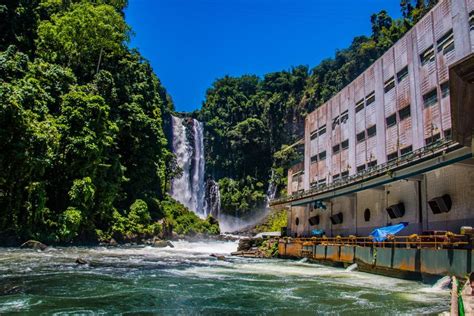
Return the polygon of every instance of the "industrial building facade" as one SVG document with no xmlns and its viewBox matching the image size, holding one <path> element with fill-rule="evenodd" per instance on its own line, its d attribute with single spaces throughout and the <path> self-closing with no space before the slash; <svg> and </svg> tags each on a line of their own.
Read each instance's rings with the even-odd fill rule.
<svg viewBox="0 0 474 316">
<path fill-rule="evenodd" d="M 402 38 L 360 76 L 327 102 L 308 115 L 305 120 L 304 159 L 288 170 L 288 198 L 272 202 L 273 205 L 288 204 L 288 234 L 296 236 L 308 236 L 313 229 L 323 230 L 327 236 L 367 235 L 373 228 L 401 222 L 409 222 L 406 233 L 420 233 L 427 230 L 442 230 L 459 231 L 460 226 L 467 225 L 474 226 L 474 163 L 472 158 L 473 102 L 472 98 L 474 37 L 474 0 L 442 0 Z"/>
</svg>

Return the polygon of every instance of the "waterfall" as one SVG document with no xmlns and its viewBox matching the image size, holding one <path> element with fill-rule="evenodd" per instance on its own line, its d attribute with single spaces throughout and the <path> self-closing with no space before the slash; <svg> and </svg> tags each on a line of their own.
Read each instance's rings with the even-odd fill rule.
<svg viewBox="0 0 474 316">
<path fill-rule="evenodd" d="M 218 218 L 221 205 L 221 199 L 220 195 L 219 186 L 217 182 L 212 179 L 207 180 L 206 190 L 205 207 L 204 207 L 206 214 L 206 216 L 209 215 L 213 216 L 214 218 Z"/>
<path fill-rule="evenodd" d="M 181 176 L 173 179 L 171 185 L 171 196 L 202 218 L 211 215 L 218 219 L 220 207 L 220 196 L 218 184 L 212 179 L 206 181 L 205 176 L 204 141 L 203 133 L 204 129 L 202 123 L 192 118 L 181 118 L 172 116 L 172 144 L 173 152 L 176 156 L 177 164 L 182 170 Z"/>
<path fill-rule="evenodd" d="M 271 172 L 271 174 L 268 187 L 266 194 L 266 207 L 268 210 L 269 206 L 269 202 L 273 199 L 275 198 L 277 191 L 277 187 L 275 179 L 275 171 L 272 167 Z"/>
</svg>

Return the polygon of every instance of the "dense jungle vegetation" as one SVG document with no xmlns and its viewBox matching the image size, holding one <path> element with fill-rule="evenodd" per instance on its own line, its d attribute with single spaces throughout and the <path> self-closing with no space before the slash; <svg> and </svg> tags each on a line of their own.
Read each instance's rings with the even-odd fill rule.
<svg viewBox="0 0 474 316">
<path fill-rule="evenodd" d="M 131 240 L 159 234 L 162 221 L 173 225 L 177 233 L 218 233 L 218 227 L 212 219 L 202 220 L 168 196 L 170 179 L 178 172 L 164 132 L 168 114 L 174 111 L 171 99 L 148 63 L 139 52 L 126 47 L 132 31 L 123 18 L 127 0 L 0 0 L 0 244 L 12 243 L 31 238 L 60 243 L 93 241 L 110 239 Z M 393 19 L 384 11 L 372 15 L 372 35 L 356 37 L 349 48 L 337 51 L 334 58 L 325 60 L 313 69 L 300 65 L 289 70 L 266 74 L 262 79 L 254 75 L 218 79 L 209 90 L 202 109 L 192 114 L 205 122 L 207 173 L 220 181 L 223 213 L 239 215 L 262 207 L 272 167 L 277 175 L 270 180 L 284 188 L 284 168 L 298 156 L 294 150 L 281 150 L 302 136 L 303 117 L 355 78 L 420 19 L 436 1 L 418 0 L 401 0 L 402 19 Z M 280 215 L 274 222 L 284 221 Z"/>
<path fill-rule="evenodd" d="M 0 244 L 33 238 L 48 242 L 58 242 L 106 240 L 112 237 L 118 240 L 131 240 L 158 234 L 161 228 L 160 219 L 174 225 L 176 233 L 218 232 L 218 226 L 213 222 L 200 220 L 197 216 L 172 200 L 167 194 L 169 181 L 175 170 L 163 129 L 165 114 L 173 110 L 173 104 L 148 62 L 138 52 L 127 47 L 131 31 L 124 18 L 125 0 L 2 0 L 0 6 Z"/>
<path fill-rule="evenodd" d="M 327 100 L 352 81 L 366 69 L 400 38 L 427 12 L 436 4 L 438 0 L 401 0 L 400 5 L 402 17 L 394 20 L 384 11 L 371 15 L 372 36 L 361 36 L 354 38 L 350 47 L 337 51 L 334 58 L 324 60 L 311 70 L 306 66 L 298 66 L 289 70 L 266 74 L 261 78 L 251 75 L 236 77 L 227 76 L 216 81 L 207 92 L 206 99 L 198 116 L 206 125 L 206 154 L 207 172 L 219 181 L 222 199 L 222 212 L 232 214 L 241 214 L 264 207 L 268 180 L 277 183 L 283 195 L 286 183 L 285 170 L 298 156 L 293 147 L 288 150 L 288 146 L 302 137 L 305 115 Z M 275 176 L 270 180 L 271 168 L 275 170 Z"/>
</svg>

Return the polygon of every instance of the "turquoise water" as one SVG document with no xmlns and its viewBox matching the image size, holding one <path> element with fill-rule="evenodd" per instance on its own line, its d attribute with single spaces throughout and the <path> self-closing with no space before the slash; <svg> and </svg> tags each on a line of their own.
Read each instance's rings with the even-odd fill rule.
<svg viewBox="0 0 474 316">
<path fill-rule="evenodd" d="M 231 257 L 222 262 L 208 255 L 212 253 L 228 254 L 236 249 L 237 244 L 233 242 L 219 242 L 199 243 L 175 242 L 176 248 L 161 249 L 148 247 L 124 248 L 52 248 L 43 252 L 6 248 L 0 248 L 0 314 L 41 315 L 102 315 L 115 314 L 138 315 L 148 314 L 167 315 L 313 315 L 328 314 L 357 315 L 404 314 L 435 314 L 448 310 L 449 292 L 434 289 L 422 283 L 400 280 L 296 261 L 248 259 Z M 85 258 L 91 263 L 82 266 L 75 263 L 77 257 Z"/>
</svg>

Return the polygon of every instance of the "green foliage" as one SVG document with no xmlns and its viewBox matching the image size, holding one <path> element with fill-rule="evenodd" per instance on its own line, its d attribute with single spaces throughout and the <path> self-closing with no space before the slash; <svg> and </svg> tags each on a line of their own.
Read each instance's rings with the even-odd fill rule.
<svg viewBox="0 0 474 316">
<path fill-rule="evenodd" d="M 120 14 L 111 5 L 96 5 L 83 1 L 72 6 L 68 12 L 61 11 L 52 15 L 51 19 L 40 22 L 38 28 L 37 54 L 45 60 L 72 68 L 79 78 L 90 79 L 100 66 L 101 61 L 114 59 L 123 54 L 125 50 L 124 44 L 129 38 L 129 28 Z"/>
<path fill-rule="evenodd" d="M 173 230 L 177 233 L 183 235 L 192 235 L 199 233 L 211 235 L 215 235 L 220 233 L 218 222 L 211 216 L 210 216 L 205 220 L 200 219 L 196 214 L 188 210 L 185 206 L 168 196 L 166 199 L 161 202 L 162 207 L 166 215 L 166 219 L 173 225 Z"/>
<path fill-rule="evenodd" d="M 282 227 L 286 227 L 287 225 L 287 211 L 285 210 L 279 210 L 281 211 L 276 211 L 271 213 L 266 219 L 264 223 L 256 228 L 258 232 L 280 232 Z"/>
<path fill-rule="evenodd" d="M 79 231 L 81 224 L 82 220 L 82 216 L 81 211 L 72 207 L 70 207 L 60 215 L 59 222 L 59 232 L 58 230 L 59 239 L 64 242 L 68 242 L 79 235 Z"/>
<path fill-rule="evenodd" d="M 11 236 L 20 240 L 33 238 L 48 242 L 85 241 L 111 237 L 113 233 L 138 235 L 159 232 L 161 226 L 155 222 L 164 216 L 160 205 L 172 173 L 172 156 L 168 149 L 163 129 L 164 115 L 173 108 L 169 97 L 147 61 L 137 51 L 126 48 L 130 31 L 124 20 L 123 10 L 127 0 L 10 0 L 0 6 L 0 140 L 2 147 L 0 154 L 0 242 Z"/>
<path fill-rule="evenodd" d="M 228 178 L 223 178 L 219 180 L 219 185 L 221 197 L 221 211 L 227 214 L 235 215 L 237 218 L 256 209 L 263 209 L 265 205 L 265 200 L 266 196 L 264 192 L 264 184 L 247 175 L 246 178 L 239 180 L 235 180 Z"/>
</svg>

